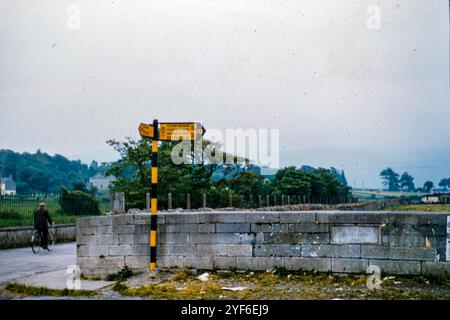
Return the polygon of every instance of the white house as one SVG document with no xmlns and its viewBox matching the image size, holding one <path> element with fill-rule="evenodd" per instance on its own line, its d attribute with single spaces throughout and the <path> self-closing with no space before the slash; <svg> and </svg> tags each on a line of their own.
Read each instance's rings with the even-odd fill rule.
<svg viewBox="0 0 450 320">
<path fill-rule="evenodd" d="M 440 202 L 439 196 L 437 195 L 426 195 L 421 198 L 421 201 L 422 203 L 435 204 Z"/>
<path fill-rule="evenodd" d="M 94 187 L 99 191 L 106 191 L 108 190 L 111 183 L 115 178 L 114 176 L 110 176 L 106 177 L 106 176 L 100 174 L 96 174 L 96 175 L 90 178 L 89 177 L 89 182 L 90 186 Z"/>
<path fill-rule="evenodd" d="M 16 183 L 13 179 L 11 175 L 10 177 L 6 178 L 1 178 L 0 181 L 0 194 L 3 195 L 16 195 Z"/>
</svg>

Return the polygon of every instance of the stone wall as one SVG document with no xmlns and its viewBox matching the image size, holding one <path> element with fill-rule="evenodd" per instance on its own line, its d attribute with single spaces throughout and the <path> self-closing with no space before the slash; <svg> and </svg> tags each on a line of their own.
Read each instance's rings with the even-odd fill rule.
<svg viewBox="0 0 450 320">
<path fill-rule="evenodd" d="M 28 246 L 30 245 L 31 238 L 33 231 L 33 227 L 28 226 L 26 227 L 18 227 L 4 228 L 0 229 L 0 248 L 8 248 Z M 76 224 L 63 224 L 59 225 L 54 225 L 51 229 L 55 239 L 56 243 L 60 242 L 64 242 L 75 241 L 76 237 Z"/>
<path fill-rule="evenodd" d="M 158 214 L 157 263 L 158 268 L 234 269 L 245 270 L 265 270 L 279 267 L 288 270 L 305 270 L 328 271 L 340 273 L 365 273 L 370 264 L 379 266 L 384 273 L 415 275 L 440 272 L 450 273 L 450 262 L 445 262 L 446 238 L 446 213 L 335 212 L 221 212 L 165 213 Z M 150 214 L 142 213 L 85 218 L 79 220 L 77 228 L 77 262 L 85 276 L 102 276 L 119 271 L 125 265 L 137 271 L 148 270 Z M 426 239 L 430 241 L 431 247 L 426 247 Z"/>
</svg>

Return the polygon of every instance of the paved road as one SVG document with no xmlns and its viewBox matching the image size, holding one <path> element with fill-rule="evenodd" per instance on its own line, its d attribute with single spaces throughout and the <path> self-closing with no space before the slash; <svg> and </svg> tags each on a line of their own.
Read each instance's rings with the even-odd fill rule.
<svg viewBox="0 0 450 320">
<path fill-rule="evenodd" d="M 76 243 L 68 243 L 64 244 L 56 244 L 52 253 L 42 249 L 38 254 L 33 254 L 31 247 L 12 249 L 0 249 L 0 284 L 15 279 L 30 275 L 51 271 L 66 269 L 68 266 L 76 264 Z"/>
</svg>

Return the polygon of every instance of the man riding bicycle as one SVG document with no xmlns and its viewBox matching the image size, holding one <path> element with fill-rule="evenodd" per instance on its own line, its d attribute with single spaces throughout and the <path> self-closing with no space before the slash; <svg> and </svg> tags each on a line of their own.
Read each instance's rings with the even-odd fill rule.
<svg viewBox="0 0 450 320">
<path fill-rule="evenodd" d="M 34 213 L 34 228 L 40 233 L 41 237 L 41 245 L 43 249 L 46 249 L 50 251 L 48 247 L 48 226 L 47 221 L 50 225 L 54 223 L 50 217 L 49 213 L 45 208 L 45 204 L 46 203 L 42 202 L 40 203 L 39 204 L 39 209 L 37 209 Z"/>
</svg>

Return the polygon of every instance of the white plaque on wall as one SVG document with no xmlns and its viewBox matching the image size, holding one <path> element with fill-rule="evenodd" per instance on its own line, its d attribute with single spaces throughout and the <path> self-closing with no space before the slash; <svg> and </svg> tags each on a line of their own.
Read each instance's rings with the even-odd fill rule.
<svg viewBox="0 0 450 320">
<path fill-rule="evenodd" d="M 381 239 L 380 230 L 379 226 L 331 226 L 331 243 L 334 244 L 379 244 Z"/>
</svg>

